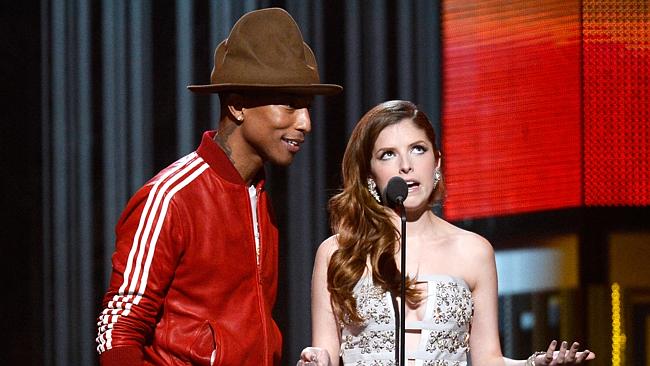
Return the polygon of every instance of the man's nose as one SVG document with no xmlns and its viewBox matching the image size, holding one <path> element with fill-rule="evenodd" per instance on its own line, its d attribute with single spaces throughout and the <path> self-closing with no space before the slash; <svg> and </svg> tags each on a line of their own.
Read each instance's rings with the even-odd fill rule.
<svg viewBox="0 0 650 366">
<path fill-rule="evenodd" d="M 308 134 L 311 130 L 311 122 L 309 110 L 308 108 L 303 108 L 297 111 L 298 115 L 295 117 L 297 118 L 295 126 L 296 129 L 303 132 L 304 134 Z"/>
</svg>

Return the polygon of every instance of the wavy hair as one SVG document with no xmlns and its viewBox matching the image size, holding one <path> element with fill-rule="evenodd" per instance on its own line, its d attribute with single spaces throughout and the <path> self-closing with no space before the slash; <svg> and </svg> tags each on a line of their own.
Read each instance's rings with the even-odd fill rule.
<svg viewBox="0 0 650 366">
<path fill-rule="evenodd" d="M 329 200 L 329 209 L 332 231 L 338 235 L 338 248 L 332 255 L 328 266 L 327 279 L 333 311 L 338 320 L 344 324 L 360 324 L 364 320 L 357 310 L 353 290 L 366 268 L 366 263 L 370 264 L 374 284 L 395 295 L 399 295 L 401 291 L 401 274 L 394 259 L 400 237 L 398 229 L 393 225 L 385 208 L 372 197 L 366 185 L 370 172 L 370 162 L 375 141 L 382 130 L 388 126 L 396 124 L 406 119 L 412 120 L 418 128 L 422 129 L 433 146 L 436 160 L 440 159 L 440 152 L 435 146 L 435 132 L 427 116 L 411 102 L 396 100 L 382 103 L 374 107 L 362 117 L 354 129 L 347 145 L 342 162 L 342 172 L 343 184 L 342 191 Z M 415 287 L 415 279 L 407 278 L 406 298 L 411 303 L 420 302 L 420 293 Z M 445 190 L 444 183 L 441 179 L 432 195 L 431 203 L 442 199 Z"/>
</svg>

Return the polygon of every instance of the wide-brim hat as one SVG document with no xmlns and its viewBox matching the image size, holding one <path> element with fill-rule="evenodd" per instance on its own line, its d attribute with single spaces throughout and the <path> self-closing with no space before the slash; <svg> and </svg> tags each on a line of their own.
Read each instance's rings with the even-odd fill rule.
<svg viewBox="0 0 650 366">
<path fill-rule="evenodd" d="M 253 92 L 280 92 L 293 94 L 324 95 L 332 95 L 340 92 L 343 87 L 333 84 L 321 84 L 315 57 L 312 51 L 304 41 L 298 26 L 292 17 L 284 10 L 277 7 L 253 11 L 245 14 L 234 25 L 228 37 L 219 44 L 215 51 L 214 60 L 214 67 L 211 74 L 211 83 L 207 85 L 190 85 L 187 89 L 199 93 L 216 93 L 228 91 Z"/>
</svg>

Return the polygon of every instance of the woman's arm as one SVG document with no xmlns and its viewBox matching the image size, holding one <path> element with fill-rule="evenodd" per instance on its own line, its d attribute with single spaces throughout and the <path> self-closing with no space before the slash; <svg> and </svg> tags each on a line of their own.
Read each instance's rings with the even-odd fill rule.
<svg viewBox="0 0 650 366">
<path fill-rule="evenodd" d="M 526 366 L 531 364 L 536 365 L 554 365 L 559 364 L 568 365 L 579 364 L 595 358 L 595 354 L 589 351 L 578 352 L 579 344 L 574 342 L 571 346 L 566 342 L 562 342 L 557 352 L 555 350 L 559 342 L 552 341 L 545 353 L 540 353 L 529 361 L 525 360 L 514 360 L 503 357 L 500 346 L 498 330 L 498 299 L 496 266 L 492 246 L 484 238 L 476 237 L 470 247 L 473 258 L 467 259 L 470 263 L 471 272 L 469 276 L 474 284 L 472 295 L 474 302 L 474 314 L 470 336 L 470 342 L 472 363 L 476 365 L 513 366 Z"/>
<path fill-rule="evenodd" d="M 320 245 L 315 258 L 312 280 L 311 309 L 312 319 L 312 345 L 327 351 L 330 361 L 330 365 L 339 366 L 340 335 L 340 331 L 330 303 L 330 294 L 327 287 L 327 274 L 330 257 L 337 248 L 337 243 L 336 236 L 332 236 L 326 240 Z"/>
<path fill-rule="evenodd" d="M 498 302 L 496 266 L 493 249 L 488 241 L 479 236 L 470 235 L 463 238 L 462 245 L 465 249 L 464 254 L 468 257 L 463 259 L 467 264 L 468 271 L 467 278 L 470 283 L 474 305 L 474 312 L 470 332 L 470 353 L 473 365 L 516 365 L 506 361 L 502 356 L 498 330 Z"/>
</svg>

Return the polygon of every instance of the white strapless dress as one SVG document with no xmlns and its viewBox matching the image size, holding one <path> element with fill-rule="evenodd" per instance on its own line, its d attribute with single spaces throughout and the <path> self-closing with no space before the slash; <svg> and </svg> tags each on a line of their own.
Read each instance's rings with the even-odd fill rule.
<svg viewBox="0 0 650 366">
<path fill-rule="evenodd" d="M 446 275 L 422 275 L 417 277 L 418 283 L 426 283 L 425 314 L 422 320 L 405 324 L 407 332 L 420 332 L 419 346 L 414 350 L 406 350 L 406 359 L 415 361 L 415 366 L 466 366 L 468 358 L 470 325 L 473 313 L 473 304 L 470 289 L 462 279 Z M 341 356 L 345 366 L 395 366 L 395 318 L 391 295 L 373 284 L 371 276 L 364 275 L 353 289 L 360 315 L 367 320 L 360 326 L 345 326 L 342 331 Z"/>
</svg>

